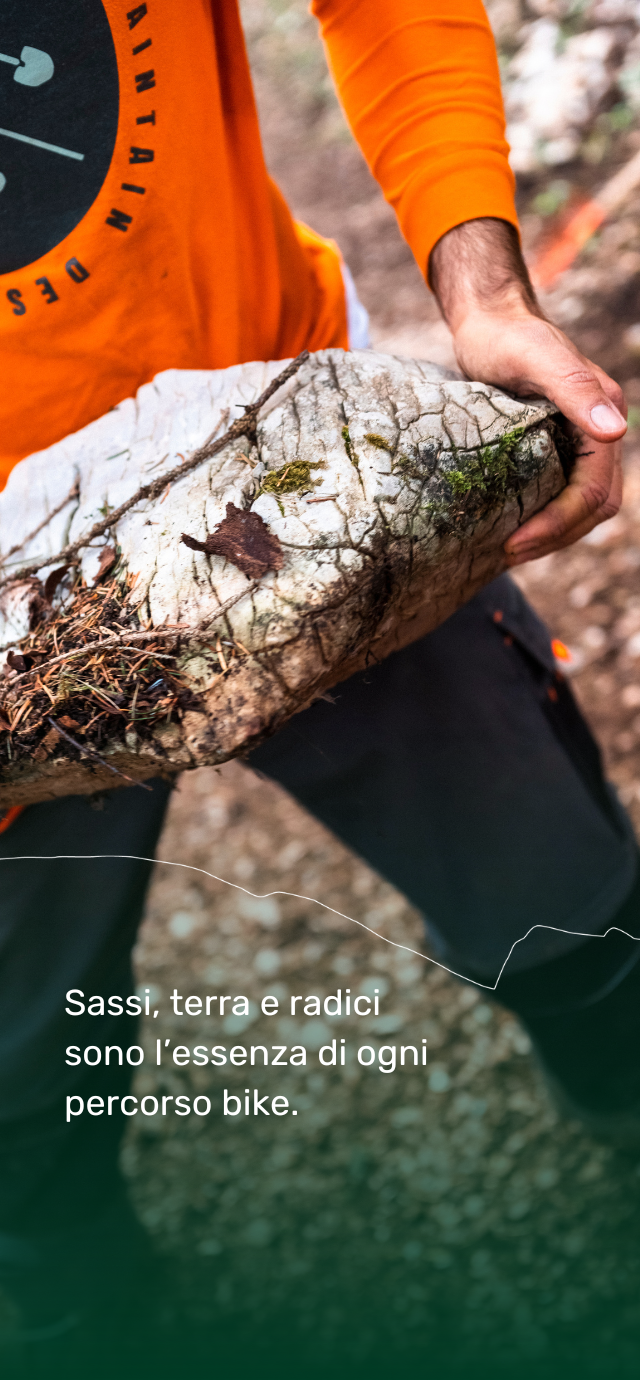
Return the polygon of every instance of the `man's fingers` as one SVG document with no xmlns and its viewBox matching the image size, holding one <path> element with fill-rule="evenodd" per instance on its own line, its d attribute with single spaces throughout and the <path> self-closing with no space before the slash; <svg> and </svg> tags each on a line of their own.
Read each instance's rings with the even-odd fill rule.
<svg viewBox="0 0 640 1380">
<path fill-rule="evenodd" d="M 554 402 L 562 413 L 589 436 L 605 443 L 622 438 L 626 430 L 623 394 L 617 384 L 575 352 L 562 336 L 551 330 L 547 340 L 547 349 L 541 352 L 539 340 L 531 340 L 521 364 L 530 374 L 538 390 Z M 543 328 L 548 324 L 540 323 Z"/>
<path fill-rule="evenodd" d="M 608 396 L 594 373 L 580 369 L 564 375 L 555 383 L 549 379 L 548 395 L 566 416 L 594 439 L 609 442 L 620 439 L 626 430 L 626 421 L 620 409 Z"/>
<path fill-rule="evenodd" d="M 572 540 L 576 538 L 578 531 L 582 535 L 600 522 L 607 520 L 617 514 L 622 498 L 622 480 L 620 467 L 616 465 L 612 471 L 593 475 L 575 472 L 569 483 L 559 496 L 522 526 L 507 542 L 506 549 L 509 554 L 539 545 L 551 543 L 564 544 L 564 538 L 569 535 Z"/>
<path fill-rule="evenodd" d="M 505 546 L 505 553 L 511 562 L 535 559 L 551 550 L 558 549 L 580 538 L 598 524 L 615 515 L 622 501 L 622 476 L 618 445 L 603 445 L 591 442 L 591 453 L 578 458 L 568 485 L 560 495 L 514 533 Z"/>
<path fill-rule="evenodd" d="M 548 540 L 538 539 L 532 545 L 519 549 L 513 554 L 507 552 L 507 564 L 509 568 L 536 560 L 572 545 L 585 536 L 605 519 L 604 515 L 594 517 L 586 520 L 577 527 L 566 530 L 562 536 L 552 538 Z"/>
<path fill-rule="evenodd" d="M 594 373 L 607 397 L 615 406 L 626 422 L 628 413 L 628 405 L 623 392 L 620 386 L 597 366 L 589 362 Z"/>
<path fill-rule="evenodd" d="M 537 531 L 519 545 L 510 540 L 504 548 L 509 566 L 521 564 L 536 559 L 573 544 L 585 536 L 598 525 L 614 516 L 618 505 L 612 511 L 605 507 L 574 525 L 566 524 L 556 525 L 550 530 Z M 553 507 L 560 504 L 560 499 L 556 499 L 549 507 Z M 524 532 L 529 526 L 528 522 L 520 531 Z"/>
<path fill-rule="evenodd" d="M 567 491 L 549 504 L 540 514 L 530 519 L 505 545 L 505 553 L 509 559 L 519 561 L 536 559 L 549 551 L 558 549 L 577 540 L 601 522 L 614 515 L 614 511 L 608 511 L 605 505 L 586 515 L 584 505 Z"/>
</svg>

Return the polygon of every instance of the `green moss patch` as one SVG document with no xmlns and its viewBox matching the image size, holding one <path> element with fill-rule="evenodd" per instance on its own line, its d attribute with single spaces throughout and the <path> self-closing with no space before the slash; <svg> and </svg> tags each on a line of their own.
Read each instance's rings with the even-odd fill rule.
<svg viewBox="0 0 640 1380">
<path fill-rule="evenodd" d="M 313 488 L 316 482 L 311 475 L 311 471 L 325 466 L 323 461 L 313 462 L 297 459 L 275 470 L 271 471 L 264 477 L 259 492 L 272 494 L 276 497 L 293 492 L 299 492 Z"/>
<path fill-rule="evenodd" d="M 348 426 L 344 425 L 342 429 L 341 433 L 347 455 L 352 465 L 359 471 L 359 460 L 349 433 Z"/>
<path fill-rule="evenodd" d="M 464 469 L 458 468 L 446 472 L 446 479 L 456 496 L 462 497 L 474 491 L 492 499 L 504 497 L 517 473 L 515 454 L 525 432 L 525 428 L 521 426 L 506 434 L 494 445 L 487 445 L 471 456 Z"/>
<path fill-rule="evenodd" d="M 366 433 L 363 439 L 369 444 L 375 448 L 386 452 L 389 454 L 393 454 L 393 447 L 385 438 L 375 433 Z"/>
</svg>

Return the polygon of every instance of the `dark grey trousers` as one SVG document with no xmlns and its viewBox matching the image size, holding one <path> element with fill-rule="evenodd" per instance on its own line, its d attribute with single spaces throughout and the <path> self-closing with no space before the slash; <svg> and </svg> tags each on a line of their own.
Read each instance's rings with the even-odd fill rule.
<svg viewBox="0 0 640 1380">
<path fill-rule="evenodd" d="M 565 682 L 558 676 L 547 630 L 507 576 L 498 579 L 434 633 L 339 686 L 333 691 L 334 704 L 319 700 L 251 755 L 251 764 L 277 780 L 409 898 L 424 915 L 444 962 L 461 973 L 494 981 L 508 954 L 510 973 L 542 962 L 575 947 L 576 937 L 541 928 L 519 943 L 533 925 L 594 933 L 604 926 L 632 888 L 637 865 L 631 824 L 602 773 L 599 750 Z"/>
<path fill-rule="evenodd" d="M 318 701 L 251 756 L 252 765 L 282 784 L 421 909 L 445 963 L 459 972 L 493 981 L 514 944 L 508 972 L 526 969 L 570 950 L 580 940 L 547 928 L 517 942 L 535 924 L 594 934 L 606 926 L 633 887 L 636 855 L 629 822 L 602 776 L 598 750 L 566 686 L 558 680 L 546 630 L 510 580 L 503 576 L 432 635 L 336 688 L 333 703 Z M 0 1114 L 14 1166 L 25 1162 L 27 1143 L 39 1144 L 45 1124 L 54 1144 L 61 1129 L 61 1096 L 74 1088 L 78 1073 L 64 1064 L 66 1044 L 133 1042 L 133 1021 L 65 1017 L 65 993 L 71 986 L 98 993 L 131 992 L 130 953 L 143 906 L 150 864 L 109 855 L 153 856 L 169 793 L 157 782 L 152 795 L 136 788 L 108 793 L 102 809 L 83 796 L 30 807 L 0 839 Z M 6 1159 L 0 1177 L 0 1221 L 11 1178 Z"/>
</svg>

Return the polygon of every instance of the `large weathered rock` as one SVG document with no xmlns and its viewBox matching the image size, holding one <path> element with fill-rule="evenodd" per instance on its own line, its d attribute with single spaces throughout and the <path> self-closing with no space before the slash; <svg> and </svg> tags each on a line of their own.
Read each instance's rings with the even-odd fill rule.
<svg viewBox="0 0 640 1380">
<path fill-rule="evenodd" d="M 117 545 L 124 628 L 182 625 L 174 669 L 192 693 L 188 707 L 137 735 L 123 714 L 100 731 L 99 755 L 134 778 L 225 760 L 250 748 L 337 681 L 432 629 L 503 568 L 502 543 L 520 522 L 559 492 L 565 481 L 558 453 L 563 436 L 550 403 L 515 399 L 484 384 L 461 381 L 429 364 L 365 352 L 332 350 L 315 354 L 263 410 L 252 445 L 240 439 L 179 481 L 154 504 L 141 504 L 119 521 L 116 530 L 82 554 L 82 575 L 89 585 L 96 579 L 104 545 Z M 174 466 L 219 426 L 221 432 L 283 367 L 279 362 L 249 364 L 218 372 L 165 372 L 102 419 L 16 468 L 0 501 L 0 543 L 5 553 L 62 504 L 62 510 L 9 560 L 0 574 L 54 554 L 136 490 L 140 484 Z M 106 768 L 62 739 L 33 756 L 33 716 L 2 739 L 0 806 L 118 784 Z M 271 568 L 244 562 L 249 575 L 221 555 L 194 549 L 223 521 L 229 505 L 262 518 L 272 553 Z M 0 597 L 0 643 L 16 648 L 34 620 L 34 586 L 32 581 L 8 585 Z M 64 715 L 66 689 L 53 683 L 54 713 Z M 80 497 L 62 503 L 77 478 Z M 21 731 L 31 747 L 20 750 Z"/>
</svg>

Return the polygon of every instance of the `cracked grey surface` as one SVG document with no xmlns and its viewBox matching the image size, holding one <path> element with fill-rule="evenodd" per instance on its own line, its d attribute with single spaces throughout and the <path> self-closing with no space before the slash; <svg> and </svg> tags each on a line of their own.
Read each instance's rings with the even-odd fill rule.
<svg viewBox="0 0 640 1380">
<path fill-rule="evenodd" d="M 251 466 L 243 458 L 249 443 L 236 442 L 177 483 L 155 504 L 142 504 L 120 520 L 115 535 L 125 565 L 137 578 L 131 598 L 150 627 L 167 622 L 208 628 L 192 636 L 182 664 L 194 690 L 202 694 L 202 714 L 190 713 L 183 733 L 169 735 L 164 749 L 179 767 L 223 760 L 258 740 L 373 655 L 380 656 L 432 629 L 503 568 L 502 543 L 521 521 L 561 489 L 565 482 L 553 442 L 553 407 L 546 402 L 515 399 L 485 384 L 462 381 L 433 365 L 362 351 L 333 350 L 316 353 L 260 414 Z M 0 550 L 7 550 L 62 501 L 77 476 L 81 495 L 8 563 L 6 570 L 54 553 L 149 480 L 231 423 L 284 366 L 279 362 L 245 364 L 218 372 L 169 370 L 84 430 L 19 464 L 0 498 Z M 228 501 L 259 513 L 283 546 L 284 568 L 266 573 L 255 589 L 240 571 L 219 557 L 193 552 L 179 542 L 183 531 L 201 540 L 223 519 Z M 526 429 L 514 453 L 518 479 L 507 496 L 487 503 L 478 492 L 457 499 L 446 478 L 517 427 Z M 275 496 L 258 492 L 266 472 L 300 459 L 318 463 L 309 492 Z M 7 644 L 26 633 L 28 592 L 18 584 L 0 600 L 0 643 Z M 216 632 L 238 640 L 248 651 L 222 675 L 208 648 Z M 93 580 L 102 548 L 113 535 L 82 554 L 83 574 Z M 220 602 L 239 600 L 222 619 L 214 617 Z M 383 439 L 388 451 L 366 440 L 368 433 Z M 348 429 L 353 464 L 342 433 Z"/>
</svg>

